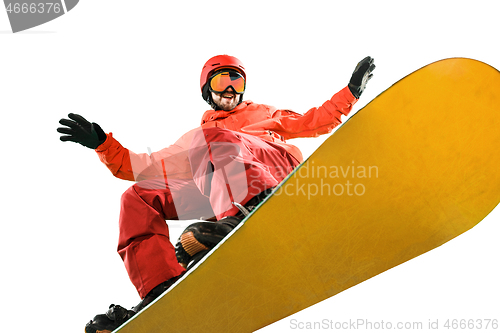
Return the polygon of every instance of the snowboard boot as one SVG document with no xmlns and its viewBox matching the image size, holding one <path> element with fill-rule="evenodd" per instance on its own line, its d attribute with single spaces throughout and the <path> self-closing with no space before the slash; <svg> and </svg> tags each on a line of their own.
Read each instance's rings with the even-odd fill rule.
<svg viewBox="0 0 500 333">
<path fill-rule="evenodd" d="M 93 320 L 86 324 L 85 329 L 85 333 L 110 333 L 127 321 L 170 288 L 170 286 L 184 274 L 173 278 L 160 284 L 151 290 L 138 305 L 129 310 L 126 309 L 118 305 L 111 304 L 107 312 L 103 314 L 96 315 Z"/>
<path fill-rule="evenodd" d="M 244 206 L 236 203 L 232 203 L 241 211 L 234 216 L 227 216 L 215 222 L 204 221 L 191 224 L 183 231 L 176 244 L 176 256 L 179 263 L 182 267 L 186 268 L 187 271 L 194 267 L 201 259 L 225 237 L 253 210 L 272 192 L 273 187 L 260 193 L 248 201 Z"/>
<path fill-rule="evenodd" d="M 180 265 L 188 270 L 190 269 L 198 262 L 235 227 L 224 223 L 203 221 L 204 222 L 196 222 L 190 225 L 183 231 L 178 240 L 175 247 L 176 255 L 178 261 Z"/>
<path fill-rule="evenodd" d="M 85 329 L 85 333 L 110 333 L 131 318 L 137 313 L 126 309 L 118 305 L 110 304 L 108 311 L 104 314 L 100 314 L 95 316 L 93 320 L 86 324 Z"/>
</svg>

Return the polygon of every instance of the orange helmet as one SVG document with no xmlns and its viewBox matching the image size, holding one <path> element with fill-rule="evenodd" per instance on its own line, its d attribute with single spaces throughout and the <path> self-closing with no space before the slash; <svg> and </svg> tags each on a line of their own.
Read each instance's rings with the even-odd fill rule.
<svg viewBox="0 0 500 333">
<path fill-rule="evenodd" d="M 200 87 L 202 94 L 203 99 L 216 110 L 216 106 L 213 102 L 209 90 L 207 83 L 209 79 L 217 70 L 226 68 L 235 70 L 239 72 L 243 77 L 246 81 L 246 74 L 245 69 L 241 61 L 234 57 L 227 55 L 219 55 L 211 58 L 207 61 L 203 67 L 200 78 Z M 240 94 L 240 104 L 243 98 Z"/>
<path fill-rule="evenodd" d="M 213 57 L 206 62 L 202 70 L 200 78 L 200 88 L 203 93 L 203 88 L 212 74 L 218 69 L 229 68 L 235 69 L 242 74 L 246 81 L 246 74 L 245 69 L 241 61 L 234 57 L 227 55 L 219 55 Z"/>
</svg>

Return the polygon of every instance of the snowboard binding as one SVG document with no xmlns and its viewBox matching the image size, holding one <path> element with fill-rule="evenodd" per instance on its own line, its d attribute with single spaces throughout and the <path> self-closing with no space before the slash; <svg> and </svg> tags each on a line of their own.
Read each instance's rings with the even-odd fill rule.
<svg viewBox="0 0 500 333">
<path fill-rule="evenodd" d="M 176 245 L 176 256 L 179 264 L 188 270 L 192 268 L 199 261 L 240 223 L 242 219 L 237 217 L 229 216 L 215 222 L 204 221 L 194 223 L 188 226 L 183 232 L 179 238 Z"/>
</svg>

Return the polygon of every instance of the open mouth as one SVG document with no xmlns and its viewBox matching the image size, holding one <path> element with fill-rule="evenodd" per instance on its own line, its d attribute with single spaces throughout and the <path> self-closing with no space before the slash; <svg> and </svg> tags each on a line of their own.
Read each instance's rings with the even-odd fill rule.
<svg viewBox="0 0 500 333">
<path fill-rule="evenodd" d="M 230 99 L 234 98 L 235 95 L 233 94 L 223 94 L 222 97 L 225 98 Z"/>
</svg>

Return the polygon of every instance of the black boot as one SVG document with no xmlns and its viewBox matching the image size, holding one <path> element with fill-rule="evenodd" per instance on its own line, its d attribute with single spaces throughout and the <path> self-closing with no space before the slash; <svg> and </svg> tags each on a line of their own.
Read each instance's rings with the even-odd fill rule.
<svg viewBox="0 0 500 333">
<path fill-rule="evenodd" d="M 191 224 L 183 231 L 176 244 L 176 256 L 179 264 L 188 270 L 192 268 L 213 248 L 223 239 L 253 210 L 270 194 L 274 188 L 270 188 L 263 191 L 251 199 L 244 205 L 234 204 L 241 210 L 234 216 L 227 216 L 215 222 L 204 221 Z"/>
<path fill-rule="evenodd" d="M 85 329 L 85 333 L 110 333 L 128 320 L 170 288 L 170 286 L 183 275 L 173 278 L 160 284 L 151 290 L 138 305 L 129 310 L 126 309 L 118 305 L 111 304 L 107 312 L 103 314 L 96 315 L 93 320 L 86 324 Z"/>
<path fill-rule="evenodd" d="M 215 246 L 228 234 L 229 234 L 234 227 L 235 226 L 224 223 L 203 221 L 204 222 L 196 222 L 188 226 L 183 232 L 179 238 L 175 246 L 177 259 L 180 265 L 189 270 L 205 255 Z"/>
<path fill-rule="evenodd" d="M 108 310 L 105 314 L 96 315 L 93 320 L 86 324 L 85 329 L 85 333 L 110 333 L 131 318 L 137 313 L 126 309 L 118 305 L 111 304 Z"/>
</svg>

